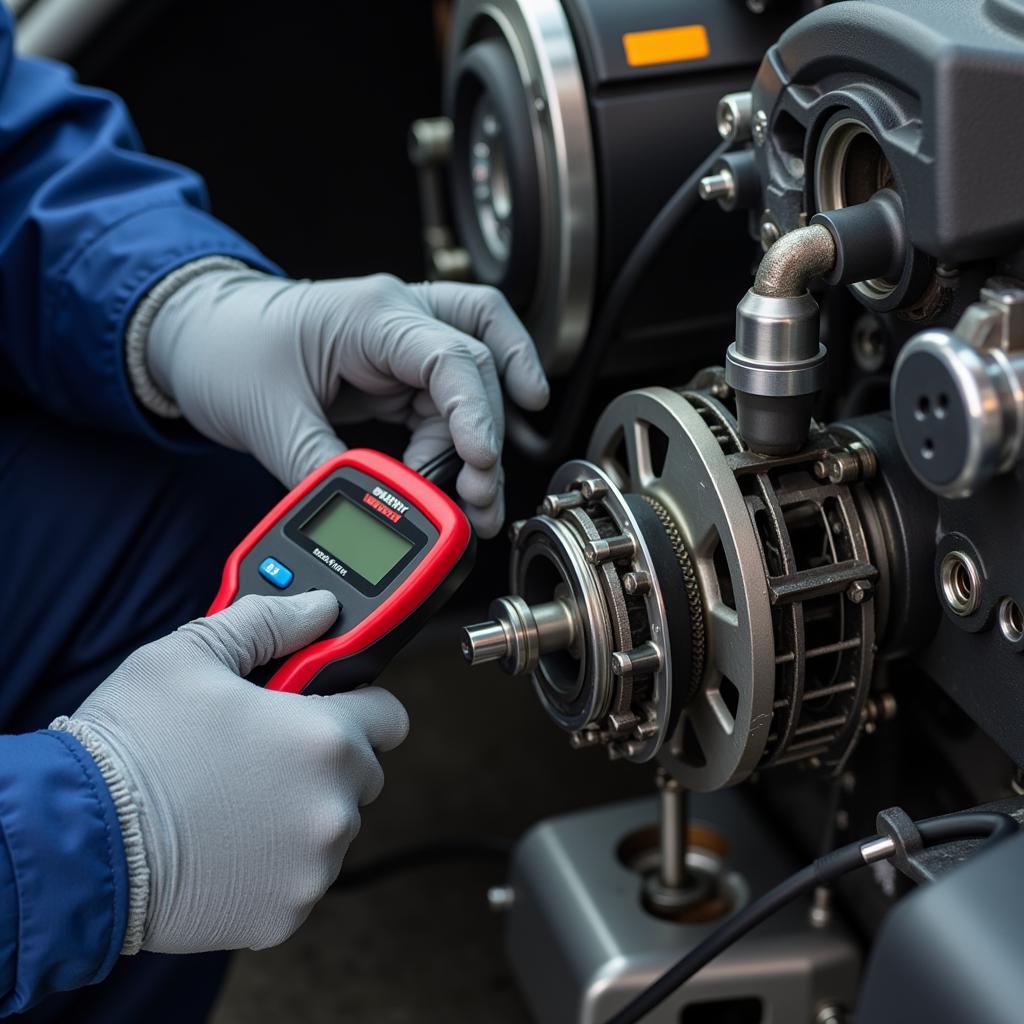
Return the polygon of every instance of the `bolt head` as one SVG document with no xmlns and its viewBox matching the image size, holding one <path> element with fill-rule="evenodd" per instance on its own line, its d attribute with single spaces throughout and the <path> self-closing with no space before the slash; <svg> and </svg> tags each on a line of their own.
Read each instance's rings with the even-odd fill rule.
<svg viewBox="0 0 1024 1024">
<path fill-rule="evenodd" d="M 650 592 L 652 585 L 652 581 L 650 575 L 644 571 L 635 571 L 624 574 L 622 578 L 623 587 L 626 593 L 631 596 L 645 595 Z"/>
<path fill-rule="evenodd" d="M 871 596 L 873 589 L 872 583 L 867 580 L 857 580 L 850 584 L 846 591 L 848 599 L 855 604 L 861 604 Z"/>
<path fill-rule="evenodd" d="M 769 125 L 768 116 L 764 110 L 760 110 L 756 112 L 753 121 L 752 132 L 755 145 L 759 146 L 763 146 L 767 139 Z"/>
<path fill-rule="evenodd" d="M 766 253 L 782 236 L 782 231 L 769 213 L 762 217 L 760 228 L 760 237 L 762 248 Z"/>
</svg>

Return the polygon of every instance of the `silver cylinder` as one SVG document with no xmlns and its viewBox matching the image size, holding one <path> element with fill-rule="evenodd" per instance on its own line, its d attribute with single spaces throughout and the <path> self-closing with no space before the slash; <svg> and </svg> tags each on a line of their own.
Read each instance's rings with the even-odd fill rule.
<svg viewBox="0 0 1024 1024">
<path fill-rule="evenodd" d="M 688 803 L 686 791 L 677 781 L 669 776 L 659 777 L 661 801 L 660 839 L 660 882 L 666 889 L 679 889 L 684 887 L 688 878 L 686 860 L 688 829 Z"/>
<path fill-rule="evenodd" d="M 726 382 L 736 390 L 765 397 L 789 397 L 813 393 L 823 386 L 826 374 L 827 351 L 819 341 L 819 311 L 817 303 L 808 292 L 792 297 L 769 297 L 749 290 L 736 309 L 736 340 L 729 348 L 726 359 Z"/>
<path fill-rule="evenodd" d="M 721 139 L 735 143 L 742 143 L 750 140 L 752 132 L 753 112 L 753 100 L 751 91 L 727 94 L 719 102 L 716 115 L 717 126 Z"/>
<path fill-rule="evenodd" d="M 471 625 L 464 628 L 461 647 L 464 658 L 471 666 L 500 660 L 509 654 L 509 639 L 503 626 L 499 621 L 492 621 Z"/>
<path fill-rule="evenodd" d="M 567 600 L 557 600 L 532 606 L 518 596 L 506 596 L 493 602 L 490 610 L 494 618 L 490 621 L 464 627 L 461 646 L 463 655 L 471 666 L 497 661 L 505 672 L 515 676 L 534 671 L 541 656 L 554 651 L 571 649 L 576 644 L 578 627 L 576 611 Z"/>
</svg>

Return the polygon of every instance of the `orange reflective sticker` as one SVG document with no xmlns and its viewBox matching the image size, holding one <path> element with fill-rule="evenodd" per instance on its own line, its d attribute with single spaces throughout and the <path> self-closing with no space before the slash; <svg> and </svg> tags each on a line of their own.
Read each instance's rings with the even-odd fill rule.
<svg viewBox="0 0 1024 1024">
<path fill-rule="evenodd" d="M 628 33 L 623 36 L 623 44 L 628 65 L 635 67 L 703 59 L 710 55 L 709 39 L 704 25 L 691 25 L 656 30 Z"/>
</svg>

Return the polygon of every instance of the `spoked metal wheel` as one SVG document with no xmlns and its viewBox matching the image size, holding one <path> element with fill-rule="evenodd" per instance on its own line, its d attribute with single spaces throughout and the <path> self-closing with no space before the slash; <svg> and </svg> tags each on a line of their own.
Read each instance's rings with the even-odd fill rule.
<svg viewBox="0 0 1024 1024">
<path fill-rule="evenodd" d="M 705 395 L 687 395 L 663 388 L 653 388 L 627 393 L 611 403 L 596 425 L 587 458 L 601 468 L 625 494 L 641 495 L 670 519 L 682 537 L 698 583 L 703 610 L 703 670 L 693 693 L 688 693 L 666 752 L 671 755 L 673 773 L 689 788 L 699 791 L 715 790 L 741 781 L 756 767 L 767 742 L 773 711 L 775 660 L 772 614 L 760 543 L 728 456 L 740 450 L 740 442 L 720 405 L 712 412 Z"/>
</svg>

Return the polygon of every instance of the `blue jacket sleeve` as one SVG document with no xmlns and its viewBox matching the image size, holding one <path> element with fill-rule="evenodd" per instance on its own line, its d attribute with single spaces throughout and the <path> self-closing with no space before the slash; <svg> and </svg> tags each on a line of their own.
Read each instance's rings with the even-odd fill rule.
<svg viewBox="0 0 1024 1024">
<path fill-rule="evenodd" d="M 137 300 L 161 278 L 185 262 L 207 255 L 229 255 L 272 273 L 277 271 L 254 247 L 206 212 L 206 191 L 200 177 L 187 169 L 144 154 L 123 103 L 112 94 L 78 85 L 67 67 L 45 61 L 13 56 L 11 13 L 0 4 L 0 383 L 0 387 L 30 395 L 36 404 L 64 418 L 162 438 L 135 401 L 124 369 L 123 334 Z"/>
<path fill-rule="evenodd" d="M 127 915 L 127 868 L 115 806 L 95 763 L 77 740 L 65 733 L 46 731 L 26 735 L 0 737 L 0 1017 L 19 1012 L 51 992 L 71 989 L 102 980 L 112 968 L 123 944 Z"/>
</svg>

